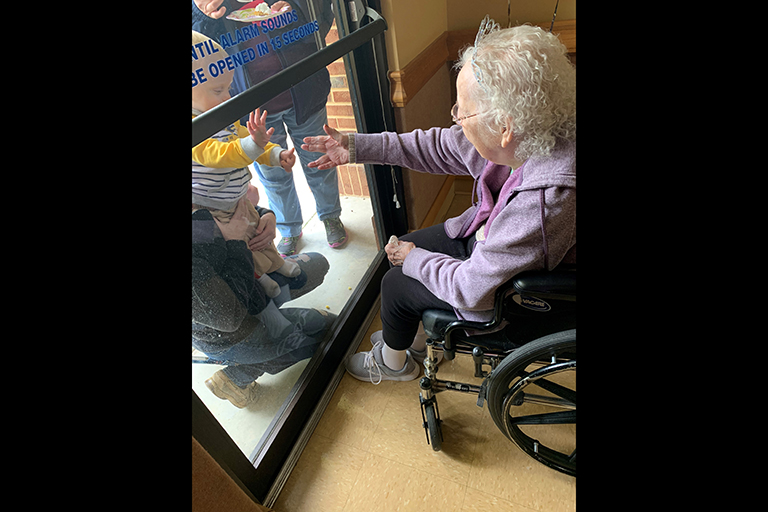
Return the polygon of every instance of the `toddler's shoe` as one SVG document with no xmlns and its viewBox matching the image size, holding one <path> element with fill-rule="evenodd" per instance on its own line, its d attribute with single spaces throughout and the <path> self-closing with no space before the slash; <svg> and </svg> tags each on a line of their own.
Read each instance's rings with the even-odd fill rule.
<svg viewBox="0 0 768 512">
<path fill-rule="evenodd" d="M 294 261 L 290 259 L 284 259 L 283 264 L 280 268 L 275 271 L 279 274 L 288 277 L 297 277 L 301 273 L 301 269 L 298 264 Z"/>
<path fill-rule="evenodd" d="M 276 282 L 270 277 L 266 274 L 259 276 L 255 274 L 256 279 L 260 284 L 269 298 L 274 298 L 280 295 L 281 289 L 277 282 Z"/>
<path fill-rule="evenodd" d="M 378 385 L 382 380 L 403 381 L 409 381 L 417 378 L 421 372 L 420 367 L 409 353 L 406 353 L 406 361 L 403 368 L 398 371 L 392 370 L 384 364 L 381 351 L 384 345 L 383 339 L 375 343 L 371 351 L 357 353 L 349 357 L 346 363 L 346 370 L 353 377 L 359 380 L 369 382 Z"/>
</svg>

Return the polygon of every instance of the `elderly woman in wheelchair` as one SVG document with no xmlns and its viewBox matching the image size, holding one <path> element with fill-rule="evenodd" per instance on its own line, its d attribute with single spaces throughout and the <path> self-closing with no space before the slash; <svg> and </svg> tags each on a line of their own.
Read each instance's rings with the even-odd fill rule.
<svg viewBox="0 0 768 512">
<path fill-rule="evenodd" d="M 575 473 L 575 449 L 564 453 L 525 434 L 520 426 L 575 424 L 575 390 L 562 377 L 575 371 L 576 128 L 575 71 L 557 37 L 535 26 L 521 26 L 505 29 L 486 17 L 473 44 L 462 51 L 457 63 L 456 102 L 451 112 L 455 126 L 408 133 L 342 134 L 326 126 L 326 136 L 304 138 L 304 149 L 326 153 L 310 165 L 323 168 L 349 163 L 383 163 L 434 174 L 467 175 L 474 177 L 473 205 L 461 215 L 437 225 L 394 238 L 384 247 L 392 266 L 381 283 L 381 330 L 372 336 L 373 350 L 353 355 L 345 364 L 352 377 L 377 383 L 383 380 L 407 381 L 418 378 L 422 361 L 426 376 L 420 381 L 423 418 L 433 449 L 439 450 L 442 438 L 435 392 L 450 389 L 477 392 L 480 406 L 485 400 L 498 427 L 529 454 L 560 471 Z M 440 381 L 435 377 L 441 356 L 452 359 L 457 352 L 473 355 L 477 376 L 486 378 L 481 386 Z M 530 400 L 559 411 L 515 417 L 518 407 Z"/>
</svg>

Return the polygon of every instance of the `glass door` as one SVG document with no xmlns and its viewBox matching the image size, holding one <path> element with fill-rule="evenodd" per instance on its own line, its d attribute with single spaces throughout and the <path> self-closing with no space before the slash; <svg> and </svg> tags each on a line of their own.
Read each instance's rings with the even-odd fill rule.
<svg viewBox="0 0 768 512">
<path fill-rule="evenodd" d="M 281 166 L 277 160 L 225 166 L 208 153 L 193 150 L 193 210 L 205 209 L 226 222 L 228 207 L 221 190 L 231 189 L 235 198 L 245 193 L 255 206 L 271 209 L 275 215 L 273 248 L 282 241 L 295 242 L 297 255 L 287 257 L 302 274 L 292 277 L 289 271 L 263 270 L 272 282 L 235 281 L 201 251 L 202 259 L 193 260 L 193 434 L 224 468 L 228 468 L 254 497 L 262 501 L 291 447 L 377 297 L 386 259 L 381 249 L 389 235 L 407 232 L 398 168 L 386 166 L 344 165 L 321 173 L 306 164 L 317 156 L 300 154 L 302 137 L 321 134 L 324 123 L 342 132 L 393 130 L 382 34 L 387 23 L 363 1 L 301 0 L 250 2 L 223 0 L 224 15 L 207 15 L 193 2 L 193 149 L 215 140 L 218 151 L 226 151 L 237 135 L 236 121 L 246 127 L 248 114 L 258 107 L 268 110 L 267 127 L 276 131 L 270 140 L 296 156 L 294 164 Z M 232 314 L 232 309 L 221 310 L 215 294 L 199 298 L 210 310 L 195 309 L 195 292 L 209 289 L 195 282 L 195 265 L 200 265 L 220 283 L 226 282 L 225 295 L 238 297 L 237 286 L 250 286 L 276 294 L 267 307 L 247 306 L 249 312 L 227 330 L 218 326 Z M 207 91 L 232 98 L 207 101 Z M 228 90 L 209 85 L 223 81 Z M 193 228 L 193 254 L 197 242 Z"/>
</svg>

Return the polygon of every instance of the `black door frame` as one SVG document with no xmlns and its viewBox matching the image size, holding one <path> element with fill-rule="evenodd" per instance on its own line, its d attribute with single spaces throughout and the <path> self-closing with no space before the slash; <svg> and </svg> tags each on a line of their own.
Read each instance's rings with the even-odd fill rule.
<svg viewBox="0 0 768 512">
<path fill-rule="evenodd" d="M 380 250 L 339 316 L 334 329 L 307 366 L 291 392 L 288 399 L 271 423 L 259 444 L 260 449 L 246 457 L 196 394 L 192 390 L 192 434 L 243 490 L 255 501 L 263 503 L 272 485 L 279 474 L 302 430 L 332 378 L 357 332 L 378 298 L 381 279 L 389 267 L 384 251 Z M 387 29 L 386 21 L 376 11 L 381 9 L 380 0 L 356 0 L 352 2 L 366 16 L 353 23 L 349 22 L 348 1 L 334 0 L 337 16 L 337 25 L 342 24 L 339 41 L 292 65 L 219 106 L 196 117 L 192 122 L 192 143 L 193 147 L 250 111 L 334 61 L 343 57 L 349 75 L 358 78 L 350 82 L 350 90 L 357 112 L 358 132 L 376 133 L 395 130 L 393 110 L 389 98 L 386 54 L 382 34 Z M 400 201 L 400 207 L 391 199 L 396 192 L 402 200 L 402 171 L 398 166 L 365 165 L 380 248 L 391 234 L 405 234 L 408 228 L 404 201 Z M 353 32 L 349 28 L 359 26 Z"/>
</svg>

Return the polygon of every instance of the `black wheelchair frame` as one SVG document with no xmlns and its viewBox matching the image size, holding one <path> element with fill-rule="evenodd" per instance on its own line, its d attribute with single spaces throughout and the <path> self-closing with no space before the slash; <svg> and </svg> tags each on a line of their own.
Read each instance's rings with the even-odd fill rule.
<svg viewBox="0 0 768 512">
<path fill-rule="evenodd" d="M 443 440 L 442 429 L 436 394 L 446 390 L 478 394 L 477 406 L 487 402 L 492 419 L 501 432 L 526 453 L 546 466 L 575 477 L 576 467 L 575 432 L 573 442 L 563 451 L 561 440 L 550 442 L 531 437 L 526 425 L 567 425 L 576 423 L 576 400 L 575 381 L 576 359 L 576 266 L 562 265 L 552 271 L 528 271 L 520 273 L 498 288 L 495 295 L 494 318 L 487 323 L 459 320 L 452 311 L 431 309 L 423 312 L 422 322 L 428 337 L 424 376 L 419 383 L 422 418 L 428 441 L 434 451 L 440 451 Z M 474 362 L 475 376 L 484 379 L 480 385 L 438 379 L 437 349 L 442 349 L 445 358 L 452 361 L 457 353 L 471 356 Z M 558 411 L 532 414 L 525 413 L 525 403 Z M 556 375 L 564 373 L 570 379 L 558 384 Z M 539 428 L 534 434 L 542 434 Z"/>
</svg>

